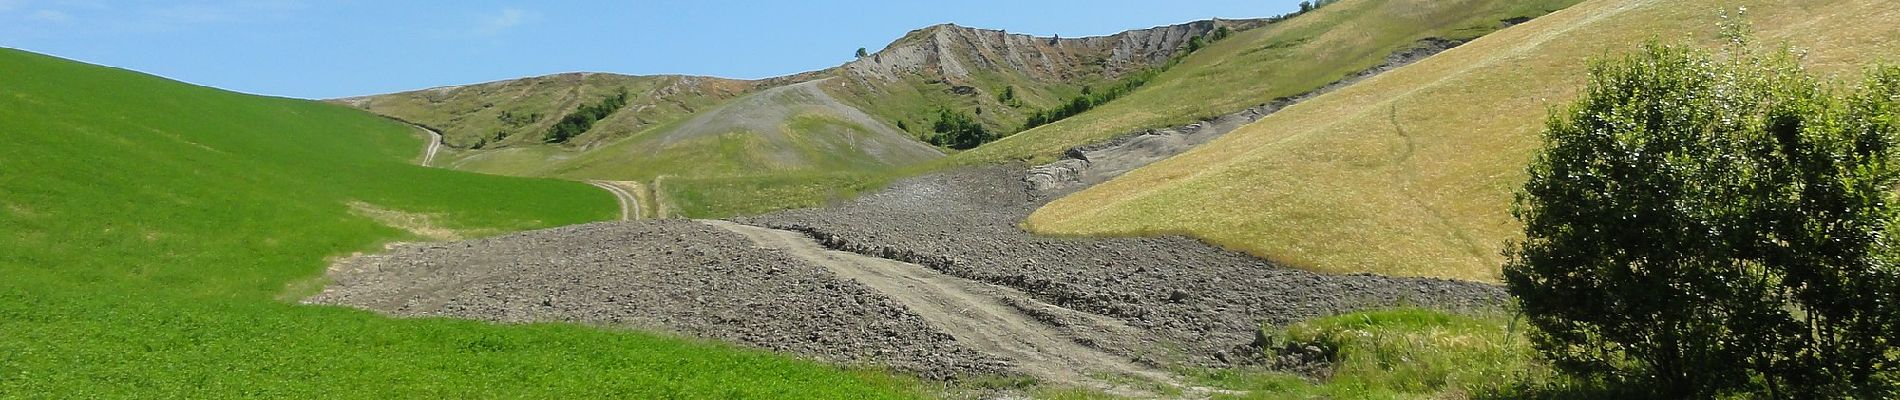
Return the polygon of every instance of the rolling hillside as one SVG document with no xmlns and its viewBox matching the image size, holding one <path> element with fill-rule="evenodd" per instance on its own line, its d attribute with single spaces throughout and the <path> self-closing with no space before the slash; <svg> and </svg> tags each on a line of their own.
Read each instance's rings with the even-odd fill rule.
<svg viewBox="0 0 1900 400">
<path fill-rule="evenodd" d="M 1157 68 L 1184 51 L 1190 40 L 1224 29 L 1232 32 L 1261 25 L 1261 20 L 1209 20 L 1086 38 L 1046 38 L 944 24 L 913 31 L 879 51 L 835 68 L 757 81 L 675 76 L 639 77 L 604 74 L 569 74 L 333 100 L 344 104 L 443 131 L 448 148 L 441 165 L 463 170 L 517 176 L 638 181 L 653 184 L 672 207 L 687 216 L 723 216 L 821 204 L 878 186 L 908 167 L 939 158 L 943 153 L 922 142 L 936 135 L 931 130 L 942 110 L 968 115 L 990 132 L 1015 133 L 1035 111 L 1059 106 L 1095 85 L 1105 86 L 1130 73 Z M 564 143 L 544 143 L 556 122 L 626 92 L 628 100 Z"/>
<path fill-rule="evenodd" d="M 1286 263 L 1318 270 L 1495 280 L 1501 261 L 1500 248 L 1520 231 L 1509 214 L 1512 192 L 1520 183 L 1547 109 L 1570 102 L 1582 85 L 1589 59 L 1635 49 L 1646 38 L 1674 40 L 1687 36 L 1714 42 L 1718 10 L 1744 5 L 1762 43 L 1789 43 L 1808 52 L 1806 63 L 1823 73 L 1854 74 L 1866 64 L 1900 57 L 1900 25 L 1900 4 L 1876 0 L 1783 1 L 1643 0 L 1592 0 L 1477 40 L 1424 61 L 1298 105 L 1243 128 L 1205 146 L 1047 205 L 1028 220 L 1027 226 L 1038 232 L 1073 235 L 1132 235 L 1182 233 Z"/>
<path fill-rule="evenodd" d="M 776 87 L 748 95 L 693 115 L 690 119 L 649 130 L 567 160 L 553 161 L 530 174 L 579 178 L 603 176 L 647 181 L 662 175 L 689 176 L 738 176 L 777 173 L 863 170 L 907 165 L 940 157 L 942 153 L 883 122 L 837 100 L 821 89 L 822 80 Z"/>
<path fill-rule="evenodd" d="M 1579 0 L 1540 0 L 1518 1 L 1492 0 L 1346 0 L 1255 30 L 1244 31 L 1188 56 L 1183 62 L 1127 96 L 1080 115 L 1009 137 L 955 157 L 956 163 L 988 163 L 1019 160 L 1043 163 L 1071 148 L 1153 128 L 1180 125 L 1309 92 L 1384 62 L 1389 55 L 1413 48 L 1428 39 L 1462 41 L 1488 34 L 1515 22 L 1531 19 L 1573 4 Z"/>
<path fill-rule="evenodd" d="M 457 169 L 512 175 L 531 175 L 517 170 L 537 168 L 574 148 L 589 148 L 627 137 L 651 127 L 683 118 L 739 96 L 756 85 L 751 82 L 695 76 L 632 76 L 598 73 L 572 73 L 460 86 L 443 87 L 384 95 L 339 99 L 334 102 L 428 126 L 443 133 L 446 150 L 443 161 Z M 547 132 L 566 116 L 587 105 L 596 104 L 625 90 L 630 99 L 621 109 L 563 145 L 546 145 Z"/>
<path fill-rule="evenodd" d="M 715 104 L 637 118 L 626 117 L 649 109 L 629 105 L 608 116 L 565 146 L 512 141 L 475 150 L 464 144 L 445 165 L 460 169 L 508 175 L 649 182 L 681 216 L 716 217 L 818 205 L 876 188 L 896 177 L 960 165 L 1049 160 L 1069 149 L 1152 128 L 1181 124 L 1309 92 L 1386 61 L 1388 56 L 1434 42 L 1468 40 L 1573 4 L 1578 0 L 1500 1 L 1348 0 L 1270 25 L 1263 20 L 1209 20 L 1086 38 L 1038 37 L 945 24 L 913 31 L 883 49 L 836 68 L 754 82 L 720 81 L 723 85 L 701 84 L 699 92 L 669 92 Z M 454 137 L 471 137 L 464 130 L 488 130 L 505 111 L 550 98 L 578 98 L 565 107 L 572 109 L 619 91 L 612 87 L 657 79 L 596 74 L 563 78 L 595 83 L 582 86 L 504 82 L 341 100 L 375 112 L 442 129 Z M 1009 134 L 1020 128 L 1031 113 L 1060 106 L 1089 88 L 1107 87 L 1136 72 L 1159 73 L 1128 94 L 1083 113 L 939 159 L 902 135 L 927 140 L 942 109 L 969 115 L 991 132 Z M 1224 31 L 1228 36 L 1190 54 L 1189 43 Z M 657 96 L 648 91 L 632 90 L 635 105 Z M 553 96 L 547 91 L 586 91 L 593 96 Z M 706 88 L 737 88 L 744 93 L 706 92 Z"/>
<path fill-rule="evenodd" d="M 357 310 L 291 304 L 320 287 L 328 258 L 376 249 L 383 242 L 441 235 L 470 236 L 611 219 L 614 201 L 606 192 L 575 182 L 489 176 L 409 165 L 422 146 L 421 135 L 405 126 L 349 108 L 307 101 L 243 95 L 8 49 L 0 51 L 0 194 L 0 330 L 0 397 L 155 398 L 726 397 L 769 396 L 908 397 L 907 387 L 884 374 L 846 371 L 755 351 L 653 335 L 556 324 L 498 325 L 439 319 L 392 319 Z"/>
</svg>

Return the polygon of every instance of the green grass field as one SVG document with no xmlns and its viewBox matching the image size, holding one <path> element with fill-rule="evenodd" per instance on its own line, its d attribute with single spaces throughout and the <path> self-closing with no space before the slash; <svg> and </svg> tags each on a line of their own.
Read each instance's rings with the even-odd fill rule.
<svg viewBox="0 0 1900 400">
<path fill-rule="evenodd" d="M 891 174 L 880 172 L 844 172 L 723 177 L 666 177 L 660 191 L 672 207 L 680 214 L 692 217 L 722 217 L 759 214 L 787 208 L 819 207 L 881 189 L 892 178 Z"/>
<path fill-rule="evenodd" d="M 353 309 L 294 305 L 283 300 L 315 290 L 328 259 L 414 236 L 352 212 L 352 204 L 417 216 L 437 229 L 476 235 L 613 218 L 614 200 L 603 191 L 573 182 L 478 175 L 409 165 L 423 143 L 409 128 L 345 107 L 305 101 L 242 95 L 12 50 L 0 54 L 0 207 L 0 398 L 175 398 L 280 397 L 303 398 L 625 397 L 642 398 L 883 398 L 916 396 L 917 381 L 883 373 L 847 370 L 701 341 L 559 324 L 501 325 L 442 319 L 392 319 Z"/>
<path fill-rule="evenodd" d="M 1591 0 L 1283 111 L 1194 150 L 1049 204 L 1030 217 L 1026 225 L 1036 232 L 1069 235 L 1189 234 L 1226 247 L 1305 268 L 1333 272 L 1366 272 L 1490 281 L 1497 279 L 1503 244 L 1522 233 L 1509 214 L 1513 190 L 1519 186 L 1548 108 L 1570 102 L 1582 86 L 1588 59 L 1632 50 L 1648 38 L 1716 40 L 1717 13 L 1745 5 L 1762 44 L 1787 42 L 1807 52 L 1806 65 L 1823 74 L 1855 74 L 1868 63 L 1900 59 L 1900 24 L 1900 3 L 1872 0 L 1838 0 L 1803 2 L 1690 0 L 1683 1 Z M 1347 1 L 1341 7 L 1370 3 Z"/>
<path fill-rule="evenodd" d="M 1553 371 L 1539 360 L 1529 340 L 1506 313 L 1460 315 L 1422 309 L 1403 308 L 1343 314 L 1306 321 L 1283 327 L 1264 327 L 1263 335 L 1279 343 L 1333 350 L 1329 378 L 1317 380 L 1281 372 L 1241 369 L 1203 371 L 1191 374 L 1201 384 L 1244 392 L 1248 394 L 1218 397 L 1250 399 L 1433 399 L 1462 398 L 1511 392 L 1526 386 L 1534 386 L 1557 379 Z"/>
</svg>

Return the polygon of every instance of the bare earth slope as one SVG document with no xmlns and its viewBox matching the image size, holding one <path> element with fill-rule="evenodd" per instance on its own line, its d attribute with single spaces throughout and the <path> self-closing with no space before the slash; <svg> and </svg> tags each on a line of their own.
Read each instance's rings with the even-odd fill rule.
<svg viewBox="0 0 1900 400">
<path fill-rule="evenodd" d="M 1512 190 L 1519 185 L 1547 109 L 1575 97 L 1591 58 L 1626 51 L 1647 38 L 1715 40 L 1717 10 L 1744 5 L 1762 43 L 1789 43 L 1809 52 L 1806 63 L 1825 73 L 1855 73 L 1868 62 L 1894 61 L 1900 49 L 1900 3 L 1872 0 L 1834 0 L 1809 2 L 1688 0 L 1684 1 L 1593 0 L 1481 38 L 1418 63 L 1289 108 L 1196 149 L 1055 202 L 1031 216 L 1027 225 L 1037 232 L 1074 235 L 1191 234 L 1217 244 L 1308 269 L 1495 280 L 1500 263 L 1499 249 L 1520 230 L 1508 214 Z"/>
</svg>

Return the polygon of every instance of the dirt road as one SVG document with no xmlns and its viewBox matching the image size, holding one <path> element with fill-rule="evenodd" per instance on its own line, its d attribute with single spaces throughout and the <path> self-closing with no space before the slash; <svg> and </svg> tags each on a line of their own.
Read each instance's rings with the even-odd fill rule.
<svg viewBox="0 0 1900 400">
<path fill-rule="evenodd" d="M 442 145 L 442 136 L 439 132 L 417 125 L 415 127 L 425 132 L 429 135 L 429 141 L 420 164 L 423 166 L 431 166 Z"/>
<path fill-rule="evenodd" d="M 401 317 L 462 318 L 507 323 L 564 322 L 682 335 L 728 342 L 840 364 L 886 367 L 935 379 L 1008 373 L 1009 362 L 972 350 L 904 305 L 867 286 L 838 276 L 830 270 L 777 250 L 760 248 L 743 236 L 695 221 L 658 219 L 629 222 L 604 222 L 446 243 L 415 243 L 396 246 L 384 252 L 343 258 L 330 269 L 331 285 L 303 302 L 352 306 Z"/>
<path fill-rule="evenodd" d="M 622 221 L 637 220 L 643 218 L 643 212 L 639 197 L 633 193 L 638 190 L 637 183 L 618 181 L 590 180 L 587 183 L 607 191 L 615 196 L 620 205 Z"/>
<path fill-rule="evenodd" d="M 861 283 L 902 304 L 931 324 L 951 334 L 957 341 L 976 350 L 1011 361 L 1020 372 L 1050 381 L 1088 384 L 1104 389 L 1125 389 L 1096 377 L 1106 374 L 1178 386 L 1170 374 L 1137 364 L 1127 359 L 1079 344 L 1076 338 L 1027 313 L 1061 320 L 1065 328 L 1109 335 L 1141 335 L 1140 331 L 1112 319 L 1066 309 L 1038 301 L 1016 290 L 950 276 L 918 265 L 827 249 L 803 233 L 745 225 L 726 221 L 708 220 L 703 222 L 744 236 L 761 248 L 780 251 L 813 264 L 824 266 L 840 277 Z"/>
</svg>

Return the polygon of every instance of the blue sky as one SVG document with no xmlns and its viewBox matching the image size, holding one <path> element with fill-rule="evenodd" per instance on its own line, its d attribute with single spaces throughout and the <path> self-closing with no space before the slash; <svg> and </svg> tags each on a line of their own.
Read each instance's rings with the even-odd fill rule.
<svg viewBox="0 0 1900 400">
<path fill-rule="evenodd" d="M 939 2 L 863 1 L 760 2 L 716 1 L 548 1 L 240 0 L 192 1 L 0 0 L 0 46 L 142 71 L 184 81 L 250 93 L 309 98 L 331 98 L 576 71 L 646 74 L 676 73 L 741 78 L 762 78 L 824 68 L 846 62 L 859 46 L 874 51 L 912 29 L 945 22 L 1041 35 L 1090 36 L 1214 17 L 1237 18 L 1282 14 L 1297 7 L 1297 0 L 1119 1 L 961 1 Z"/>
</svg>

